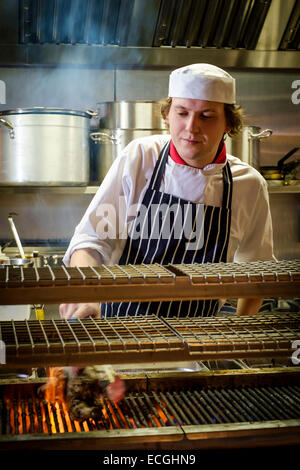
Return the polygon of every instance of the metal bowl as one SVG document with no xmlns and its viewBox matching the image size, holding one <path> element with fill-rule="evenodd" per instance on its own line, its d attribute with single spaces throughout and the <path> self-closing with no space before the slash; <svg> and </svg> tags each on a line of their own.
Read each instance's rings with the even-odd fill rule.
<svg viewBox="0 0 300 470">
<path fill-rule="evenodd" d="M 1 260 L 0 258 L 0 265 L 1 267 L 14 266 L 28 266 L 32 265 L 34 261 L 33 260 L 32 258 L 12 258 L 8 259 L 5 259 Z"/>
</svg>

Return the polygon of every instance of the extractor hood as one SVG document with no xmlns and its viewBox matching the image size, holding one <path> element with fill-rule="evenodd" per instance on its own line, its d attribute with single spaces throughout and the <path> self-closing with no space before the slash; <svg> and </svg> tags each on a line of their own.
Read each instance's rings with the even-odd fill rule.
<svg viewBox="0 0 300 470">
<path fill-rule="evenodd" d="M 299 50 L 300 46 L 300 0 L 9 0 L 0 0 L 0 65 L 58 65 L 108 67 L 172 67 L 198 61 L 205 61 L 229 67 L 237 67 L 300 68 Z"/>
</svg>

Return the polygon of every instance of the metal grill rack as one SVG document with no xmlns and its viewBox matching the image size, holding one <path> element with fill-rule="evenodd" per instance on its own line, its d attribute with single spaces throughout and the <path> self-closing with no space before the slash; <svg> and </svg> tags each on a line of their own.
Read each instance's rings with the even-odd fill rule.
<svg viewBox="0 0 300 470">
<path fill-rule="evenodd" d="M 283 297 L 294 297 L 298 295 L 300 290 L 300 260 L 293 261 L 237 263 L 212 263 L 185 265 L 187 264 L 161 266 L 157 264 L 149 265 L 120 265 L 81 268 L 47 267 L 38 268 L 8 267 L 0 270 L 0 303 L 5 305 L 16 304 L 48 303 L 97 301 L 101 302 L 118 301 L 140 301 L 183 300 L 267 296 L 277 295 Z"/>
<path fill-rule="evenodd" d="M 48 365 L 92 364 L 98 361 L 105 363 L 141 362 L 145 359 L 151 361 L 162 356 L 184 351 L 184 344 L 181 338 L 159 318 L 152 316 L 151 317 L 135 319 L 131 318 L 122 319 L 118 318 L 107 319 L 103 318 L 96 320 L 92 318 L 74 321 L 58 320 L 48 320 L 44 321 L 34 320 L 0 322 L 0 337 L 5 344 L 6 352 L 6 364 L 0 367 L 12 367 L 18 364 L 23 366 Z"/>
<path fill-rule="evenodd" d="M 300 279 L 300 260 L 287 260 L 278 262 L 270 261 L 263 261 L 233 263 L 223 263 L 187 264 L 171 265 L 183 274 L 189 276 L 190 280 L 197 283 L 209 282 L 211 283 L 250 282 L 295 281 Z"/>
<path fill-rule="evenodd" d="M 74 321 L 58 320 L 33 320 L 0 322 L 0 338 L 6 346 L 6 364 L 0 365 L 0 369 L 13 368 L 21 366 L 28 367 L 54 365 L 118 364 L 129 363 L 195 360 L 211 360 L 223 358 L 238 358 L 271 357 L 291 355 L 293 341 L 300 339 L 300 313 L 281 314 L 261 314 L 256 317 L 183 318 L 159 318 L 153 315 L 136 317 L 88 319 Z"/>
<path fill-rule="evenodd" d="M 284 355 L 289 353 L 293 341 L 300 338 L 300 314 L 267 314 L 265 315 L 251 316 L 243 317 L 235 316 L 220 318 L 213 317 L 207 318 L 168 318 L 168 324 L 182 337 L 188 348 L 191 355 L 202 353 L 203 358 L 213 354 L 220 355 L 224 358 L 229 356 L 252 357 L 256 355 L 272 356 L 280 354 Z"/>
</svg>

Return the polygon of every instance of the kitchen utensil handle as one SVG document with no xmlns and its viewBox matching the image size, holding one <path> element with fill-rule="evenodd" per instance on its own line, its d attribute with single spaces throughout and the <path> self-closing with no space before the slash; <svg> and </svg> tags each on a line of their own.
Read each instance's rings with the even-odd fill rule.
<svg viewBox="0 0 300 470">
<path fill-rule="evenodd" d="M 278 168 L 282 169 L 283 163 L 295 153 L 299 150 L 299 147 L 296 147 L 291 150 L 278 161 Z"/>
<path fill-rule="evenodd" d="M 12 139 L 13 139 L 15 135 L 14 132 L 14 126 L 7 120 L 1 117 L 0 120 L 0 125 L 2 125 L 8 128 L 9 130 L 9 134 Z"/>
<path fill-rule="evenodd" d="M 20 239 L 12 217 L 13 213 L 9 214 L 8 219 L 12 232 L 16 242 L 18 248 L 21 256 L 21 258 L 25 259 L 26 258 L 25 255 Z"/>
<path fill-rule="evenodd" d="M 91 134 L 90 132 L 90 137 L 93 141 L 97 143 L 100 142 L 109 142 L 114 144 L 118 144 L 119 143 L 119 139 L 106 133 L 100 132 L 92 132 Z"/>
<path fill-rule="evenodd" d="M 249 137 L 258 139 L 267 138 L 271 136 L 273 132 L 271 129 L 266 129 L 256 134 L 254 134 L 250 132 L 250 136 Z"/>
<path fill-rule="evenodd" d="M 99 113 L 98 111 L 86 109 L 85 112 L 92 117 L 98 117 Z"/>
</svg>

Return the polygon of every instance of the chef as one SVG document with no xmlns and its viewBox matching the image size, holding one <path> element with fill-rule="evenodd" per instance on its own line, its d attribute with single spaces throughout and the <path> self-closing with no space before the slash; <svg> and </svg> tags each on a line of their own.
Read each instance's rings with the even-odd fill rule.
<svg viewBox="0 0 300 470">
<path fill-rule="evenodd" d="M 64 258 L 66 266 L 98 266 L 102 264 L 158 264 L 236 262 L 275 259 L 273 253 L 272 227 L 266 183 L 260 173 L 238 158 L 226 153 L 225 136 L 237 134 L 242 125 L 241 111 L 235 100 L 235 79 L 225 71 L 213 65 L 200 63 L 178 68 L 170 74 L 168 99 L 162 108 L 162 113 L 169 128 L 170 135 L 155 135 L 136 139 L 125 148 L 114 162 L 76 229 Z M 61 304 L 60 315 L 64 318 L 83 318 L 87 316 L 116 316 L 157 314 L 163 316 L 211 316 L 218 312 L 223 302 L 219 299 L 208 300 L 110 303 Z M 238 299 L 237 315 L 257 314 L 262 302 L 261 298 Z"/>
</svg>

